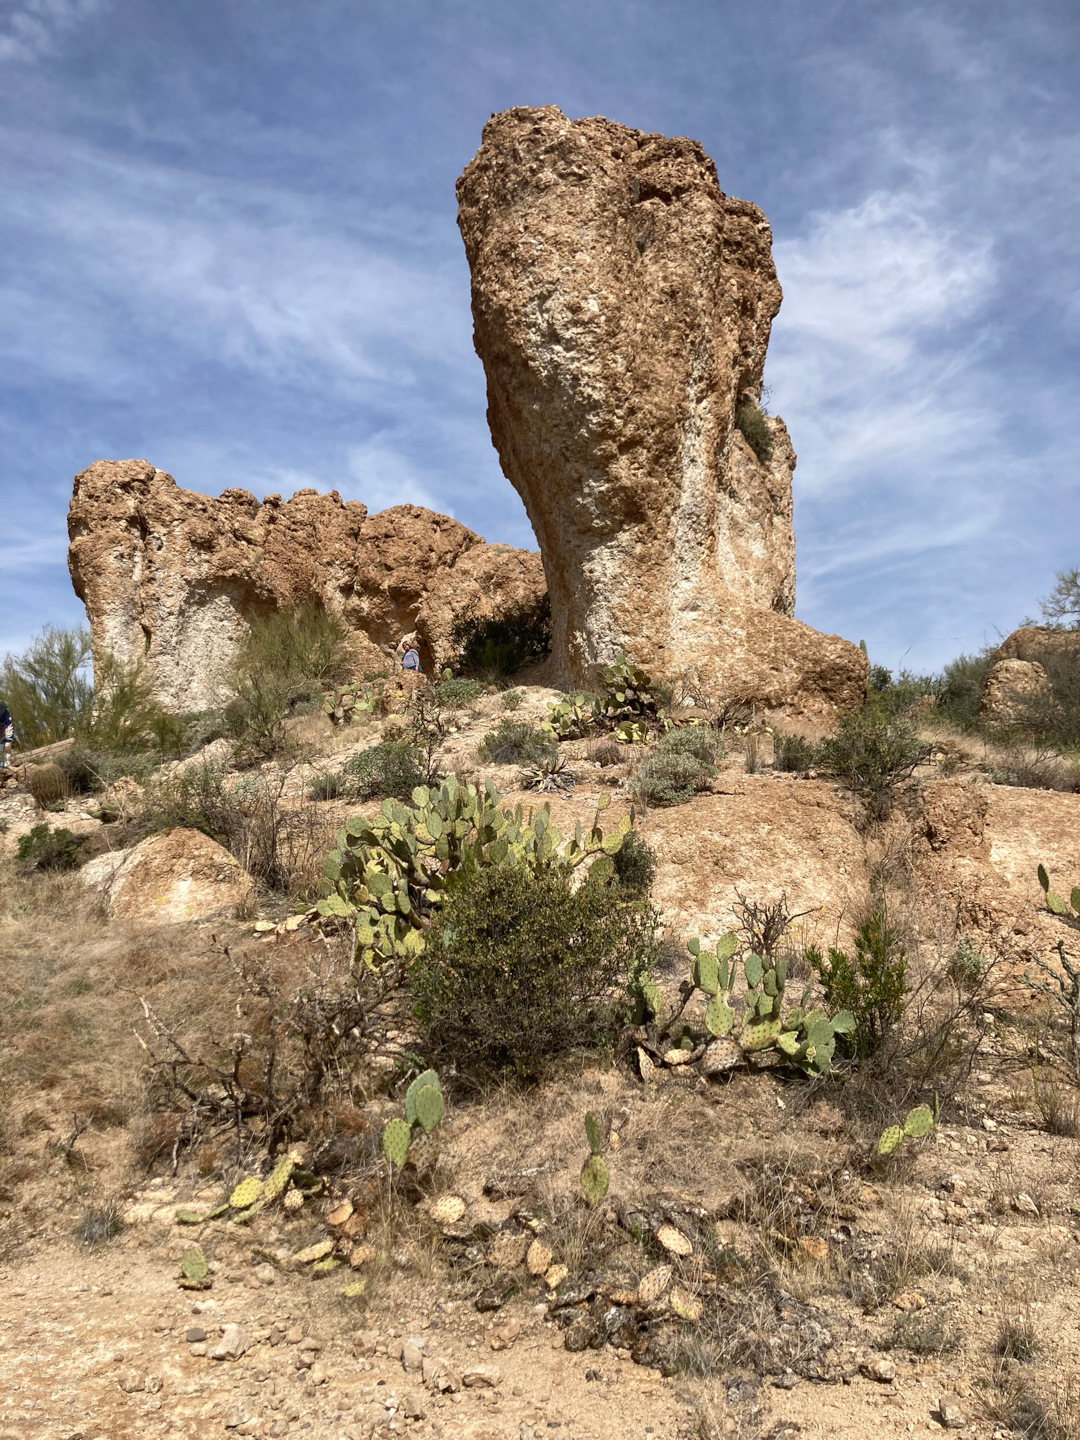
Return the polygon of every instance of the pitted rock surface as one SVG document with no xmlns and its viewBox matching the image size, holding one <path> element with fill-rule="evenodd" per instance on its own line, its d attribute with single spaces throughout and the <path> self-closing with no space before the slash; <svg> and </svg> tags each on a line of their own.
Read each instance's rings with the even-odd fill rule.
<svg viewBox="0 0 1080 1440">
<path fill-rule="evenodd" d="M 126 664 L 145 659 L 162 702 L 182 712 L 212 706 L 227 694 L 226 668 L 251 618 L 314 596 L 356 631 L 360 672 L 386 668 L 402 635 L 414 632 L 427 670 L 452 654 L 454 621 L 466 613 L 485 619 L 521 604 L 534 605 L 545 592 L 539 555 L 485 542 L 457 521 L 417 506 L 399 505 L 370 516 L 364 504 L 306 488 L 286 501 L 271 495 L 262 503 L 244 489 L 227 489 L 217 498 L 179 488 L 174 479 L 145 460 L 99 461 L 76 476 L 69 514 L 69 565 L 77 594 L 85 602 L 96 660 L 109 650 Z"/>
<path fill-rule="evenodd" d="M 768 419 L 772 455 L 763 463 L 735 425 L 738 408 L 759 402 L 767 341 L 782 296 L 771 258 L 771 232 L 760 209 L 721 192 L 713 163 L 697 142 L 635 131 L 601 118 L 569 121 L 557 107 L 508 109 L 485 125 L 482 147 L 458 181 L 459 221 L 471 270 L 475 344 L 487 374 L 490 426 L 504 472 L 521 494 L 541 547 L 552 606 L 553 683 L 577 682 L 623 653 L 656 674 L 695 676 L 702 684 L 798 714 L 826 717 L 838 708 L 857 708 L 865 693 L 867 661 L 855 646 L 794 621 L 794 550 L 791 485 L 795 457 L 782 420 Z"/>
</svg>

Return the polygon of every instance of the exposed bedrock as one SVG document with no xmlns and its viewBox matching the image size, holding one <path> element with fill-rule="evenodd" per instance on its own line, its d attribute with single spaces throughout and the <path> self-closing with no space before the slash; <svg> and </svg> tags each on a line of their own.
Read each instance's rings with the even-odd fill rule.
<svg viewBox="0 0 1080 1440">
<path fill-rule="evenodd" d="M 791 479 L 795 458 L 782 420 L 768 419 L 772 455 L 761 461 L 734 422 L 740 405 L 758 403 L 770 325 L 780 303 L 768 224 L 756 206 L 721 193 L 713 163 L 696 141 L 640 133 L 600 118 L 570 122 L 557 107 L 503 111 L 485 126 L 481 148 L 458 181 L 459 221 L 471 270 L 475 343 L 487 375 L 490 429 L 505 473 L 521 495 L 541 547 L 552 607 L 554 681 L 574 683 L 622 653 L 657 674 L 694 674 L 703 684 L 811 717 L 861 704 L 868 667 L 858 647 L 795 622 Z"/>
<path fill-rule="evenodd" d="M 402 634 L 415 632 L 427 668 L 452 656 L 454 621 L 467 614 L 484 620 L 520 605 L 534 605 L 545 593 L 540 556 L 486 542 L 458 522 L 417 506 L 399 505 L 370 516 L 362 503 L 303 489 L 286 502 L 272 495 L 262 503 L 244 489 L 226 489 L 219 499 L 179 488 L 173 478 L 144 460 L 99 461 L 76 477 L 69 515 L 69 565 L 76 592 L 86 605 L 96 662 L 108 651 L 126 663 L 145 661 L 163 703 L 182 712 L 214 705 L 227 693 L 227 665 L 252 618 L 312 597 L 342 617 L 356 634 L 359 670 L 386 668 Z"/>
</svg>

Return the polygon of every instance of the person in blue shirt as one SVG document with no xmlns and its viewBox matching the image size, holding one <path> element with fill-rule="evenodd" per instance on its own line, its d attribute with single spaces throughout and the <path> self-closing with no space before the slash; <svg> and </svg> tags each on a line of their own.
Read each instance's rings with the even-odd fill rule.
<svg viewBox="0 0 1080 1440">
<path fill-rule="evenodd" d="M 401 669 L 419 674 L 423 673 L 420 656 L 415 644 L 415 633 L 402 638 L 398 647 L 401 654 Z"/>
<path fill-rule="evenodd" d="M 0 768 L 7 768 L 10 762 L 10 751 L 15 739 L 14 725 L 9 710 L 6 705 L 0 704 Z"/>
</svg>

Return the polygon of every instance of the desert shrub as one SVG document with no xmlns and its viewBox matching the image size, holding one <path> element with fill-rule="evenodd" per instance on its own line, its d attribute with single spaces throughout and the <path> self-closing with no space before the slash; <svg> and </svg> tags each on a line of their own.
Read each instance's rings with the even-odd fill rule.
<svg viewBox="0 0 1080 1440">
<path fill-rule="evenodd" d="M 841 779 L 864 798 L 870 818 L 879 818 L 887 814 L 891 806 L 894 787 L 928 757 L 931 749 L 919 737 L 913 723 L 902 717 L 889 715 L 869 703 L 862 711 L 841 716 L 836 734 L 823 740 L 817 750 L 817 765 Z"/>
<path fill-rule="evenodd" d="M 347 679 L 352 665 L 347 627 L 340 618 L 327 612 L 313 599 L 295 607 L 282 609 L 253 621 L 234 658 L 231 680 L 236 694 L 224 713 L 231 734 L 255 753 L 270 753 L 281 746 L 284 738 L 284 722 L 289 713 L 307 704 L 314 704 L 326 689 Z"/>
<path fill-rule="evenodd" d="M 273 890 L 303 899 L 314 895 L 321 878 L 322 861 L 334 835 L 334 827 L 324 813 L 309 805 L 295 803 L 287 793 L 289 774 L 274 775 L 262 772 L 231 779 L 221 765 L 194 763 L 179 774 L 165 778 L 149 789 L 145 800 L 147 822 L 156 830 L 181 827 L 197 829 L 228 849 L 256 880 Z"/>
<path fill-rule="evenodd" d="M 458 618 L 453 629 L 452 638 L 459 651 L 459 666 L 464 673 L 496 684 L 543 660 L 551 652 L 550 603 L 546 595 L 533 605 L 520 605 L 498 616 L 486 619 L 466 615 Z"/>
<path fill-rule="evenodd" d="M 774 756 L 773 769 L 785 772 L 804 771 L 812 768 L 816 765 L 817 748 L 814 743 L 803 736 L 796 734 L 776 733 L 774 737 Z"/>
<path fill-rule="evenodd" d="M 493 764 L 539 764 L 557 755 L 557 742 L 529 721 L 504 718 L 484 738 L 477 750 L 481 758 Z"/>
<path fill-rule="evenodd" d="M 989 968 L 990 960 L 979 948 L 974 938 L 969 933 L 960 937 L 950 957 L 948 971 L 949 977 L 954 983 L 963 988 L 972 989 L 978 986 Z"/>
<path fill-rule="evenodd" d="M 454 677 L 439 682 L 435 688 L 439 703 L 449 709 L 461 709 L 480 699 L 485 692 L 485 685 L 480 681 L 472 678 Z"/>
<path fill-rule="evenodd" d="M 165 711 L 154 697 L 152 682 L 143 665 L 125 665 L 108 654 L 98 666 L 92 708 L 77 726 L 77 734 L 93 749 L 115 755 L 153 753 L 162 758 L 179 755 L 183 750 L 184 727 L 181 719 Z"/>
<path fill-rule="evenodd" d="M 313 779 L 309 788 L 309 797 L 314 801 L 319 802 L 337 799 L 346 793 L 348 785 L 346 778 L 341 771 L 330 771 L 319 774 Z"/>
<path fill-rule="evenodd" d="M 46 822 L 35 826 L 19 839 L 16 851 L 16 859 L 34 869 L 63 871 L 76 869 L 80 839 L 65 828 L 51 828 Z"/>
<path fill-rule="evenodd" d="M 164 757 L 159 752 L 146 750 L 121 752 L 101 751 L 78 744 L 56 758 L 54 763 L 64 772 L 71 794 L 94 794 L 121 778 L 129 778 L 140 781 L 144 780 L 153 772 Z"/>
<path fill-rule="evenodd" d="M 91 1248 L 104 1244 L 122 1234 L 125 1228 L 119 1203 L 115 1201 L 107 1201 L 87 1207 L 76 1229 L 76 1236 L 84 1244 Z"/>
<path fill-rule="evenodd" d="M 987 776 L 993 783 L 1015 787 L 1062 791 L 1070 794 L 1080 788 L 1080 770 L 1075 761 L 1065 760 L 1046 745 L 1037 745 L 1032 749 L 1018 745 L 1006 747 L 999 764 L 990 769 Z"/>
<path fill-rule="evenodd" d="M 352 756 L 343 766 L 344 793 L 355 799 L 391 798 L 408 799 L 413 789 L 425 782 L 424 760 L 420 750 L 407 740 L 385 740 Z"/>
<path fill-rule="evenodd" d="M 15 721 L 16 732 L 24 749 L 42 746 L 69 737 L 89 715 L 93 699 L 93 686 L 89 672 L 90 636 L 84 628 L 64 630 L 49 626 L 19 656 L 7 654 L 0 669 L 0 702 L 7 705 Z"/>
<path fill-rule="evenodd" d="M 656 867 L 656 855 L 654 850 L 636 830 L 631 830 L 624 839 L 621 847 L 613 858 L 616 876 L 621 886 L 630 893 L 646 897 L 650 894 L 655 877 Z"/>
<path fill-rule="evenodd" d="M 1065 749 L 1080 747 L 1080 648 L 1076 653 L 1048 651 L 1030 653 L 1030 658 L 1042 665 L 1050 685 L 1050 694 L 1029 697 L 1023 708 L 1020 728 L 1034 739 L 1037 746 Z"/>
<path fill-rule="evenodd" d="M 524 692 L 519 689 L 510 689 L 503 693 L 501 699 L 501 705 L 504 710 L 510 712 L 515 711 L 521 707 L 524 699 Z"/>
<path fill-rule="evenodd" d="M 684 803 L 695 794 L 708 789 L 717 772 L 717 763 L 724 753 L 723 740 L 717 732 L 705 726 L 695 726 L 669 732 L 654 745 L 642 760 L 632 778 L 631 784 L 634 796 L 646 805 L 666 806 Z"/>
<path fill-rule="evenodd" d="M 987 648 L 975 655 L 963 655 L 946 665 L 937 683 L 937 714 L 959 728 L 968 729 L 977 727 L 980 704 L 986 680 L 993 663 L 993 649 Z"/>
<path fill-rule="evenodd" d="M 459 1075 L 474 1083 L 508 1072 L 523 1078 L 536 1077 L 547 1062 L 570 1051 L 600 1047 L 614 1039 L 629 978 L 651 967 L 654 956 L 654 917 L 643 905 L 628 903 L 623 888 L 587 878 L 575 890 L 568 866 L 556 864 L 539 870 L 525 864 L 463 869 L 448 890 L 443 907 L 436 913 L 423 954 L 412 964 L 411 986 L 426 1055 L 440 1065 L 456 1065 Z"/>
<path fill-rule="evenodd" d="M 934 676 L 917 674 L 906 669 L 899 670 L 895 675 L 884 665 L 872 665 L 870 675 L 869 699 L 878 711 L 889 716 L 903 715 L 928 696 L 936 701 L 940 681 Z"/>
<path fill-rule="evenodd" d="M 865 917 L 856 936 L 854 956 L 831 947 L 826 957 L 815 945 L 807 948 L 805 958 L 822 985 L 826 1006 L 830 1011 L 849 1010 L 855 1018 L 855 1027 L 851 1035 L 841 1037 L 841 1045 L 864 1060 L 880 1051 L 897 1027 L 903 1015 L 907 984 L 907 950 L 890 921 L 886 905 L 879 901 Z"/>
<path fill-rule="evenodd" d="M 736 425 L 756 455 L 764 464 L 772 458 L 773 438 L 765 416 L 757 404 L 746 402 L 738 407 L 736 414 Z"/>
</svg>

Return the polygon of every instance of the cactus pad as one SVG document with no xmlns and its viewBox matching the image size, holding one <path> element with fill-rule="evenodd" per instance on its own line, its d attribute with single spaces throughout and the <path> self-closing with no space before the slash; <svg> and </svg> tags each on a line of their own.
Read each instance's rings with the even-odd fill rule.
<svg viewBox="0 0 1080 1440">
<path fill-rule="evenodd" d="M 184 1254 L 181 1261 L 181 1271 L 184 1279 L 198 1283 L 203 1281 L 207 1278 L 208 1270 L 208 1264 L 204 1253 L 201 1247 L 196 1245 L 189 1248 Z"/>
<path fill-rule="evenodd" d="M 743 1049 L 749 1052 L 755 1052 L 767 1049 L 775 1042 L 781 1032 L 781 1023 L 779 1019 L 763 1020 L 747 1025 L 742 1033 L 741 1042 Z"/>
<path fill-rule="evenodd" d="M 610 1178 L 607 1165 L 602 1156 L 594 1153 L 586 1162 L 581 1172 L 580 1181 L 587 1203 L 591 1206 L 596 1206 L 607 1194 Z"/>
<path fill-rule="evenodd" d="M 596 1116 L 591 1112 L 587 1112 L 584 1118 L 584 1126 L 591 1153 L 595 1155 L 599 1154 L 602 1143 L 602 1133 L 600 1124 Z"/>
<path fill-rule="evenodd" d="M 272 1203 L 283 1193 L 287 1187 L 294 1168 L 295 1163 L 291 1155 L 286 1154 L 276 1165 L 265 1183 L 263 1191 L 263 1199 L 267 1204 Z"/>
<path fill-rule="evenodd" d="M 176 1224 L 187 1225 L 194 1225 L 203 1223 L 207 1217 L 206 1213 L 193 1211 L 189 1209 L 179 1209 L 175 1212 L 174 1221 Z"/>
<path fill-rule="evenodd" d="M 746 957 L 744 964 L 744 972 L 747 986 L 755 990 L 761 983 L 764 972 L 764 966 L 761 957 L 752 953 Z"/>
<path fill-rule="evenodd" d="M 934 1124 L 933 1112 L 926 1106 L 919 1106 L 908 1112 L 903 1124 L 903 1130 L 906 1135 L 914 1139 L 921 1139 L 928 1135 Z"/>
<path fill-rule="evenodd" d="M 406 1122 L 400 1119 L 394 1119 L 389 1122 L 384 1130 L 382 1138 L 382 1149 L 384 1154 L 392 1163 L 400 1168 L 405 1164 L 412 1135 L 411 1128 Z"/>
<path fill-rule="evenodd" d="M 405 1121 L 410 1125 L 414 1124 L 418 1118 L 416 1108 L 416 1099 L 421 1089 L 425 1086 L 432 1086 L 439 1092 L 440 1084 L 437 1072 L 429 1069 L 414 1079 L 408 1088 L 405 1098 Z"/>
<path fill-rule="evenodd" d="M 735 954 L 738 944 L 736 935 L 732 933 L 725 933 L 718 941 L 716 947 L 716 954 L 719 961 L 729 959 Z"/>
<path fill-rule="evenodd" d="M 313 1264 L 311 1271 L 312 1276 L 319 1278 L 338 1268 L 341 1262 L 332 1257 L 327 1257 Z"/>
<path fill-rule="evenodd" d="M 290 1189 L 285 1195 L 283 1201 L 283 1208 L 290 1213 L 296 1213 L 302 1209 L 304 1201 L 302 1193 L 294 1189 Z"/>
<path fill-rule="evenodd" d="M 414 1105 L 416 1119 L 426 1134 L 430 1134 L 438 1124 L 445 1112 L 445 1104 L 441 1091 L 437 1085 L 428 1084 L 421 1087 L 415 1096 Z"/>
<path fill-rule="evenodd" d="M 711 1035 L 719 1038 L 729 1034 L 734 1024 L 735 1018 L 735 1012 L 722 995 L 716 994 L 710 1001 L 706 1009 L 705 1020 L 706 1027 Z"/>
<path fill-rule="evenodd" d="M 706 994 L 715 996 L 719 988 L 719 968 L 716 956 L 707 952 L 698 956 L 693 968 L 693 977 L 695 985 Z"/>
<path fill-rule="evenodd" d="M 901 1127 L 897 1125 L 893 1125 L 886 1128 L 879 1139 L 877 1146 L 877 1154 L 881 1156 L 888 1156 L 895 1152 L 900 1145 L 904 1137 L 904 1133 Z"/>
<path fill-rule="evenodd" d="M 263 1182 L 256 1177 L 247 1177 L 238 1184 L 229 1196 L 229 1206 L 235 1210 L 246 1210 L 262 1197 L 263 1191 Z"/>
</svg>

